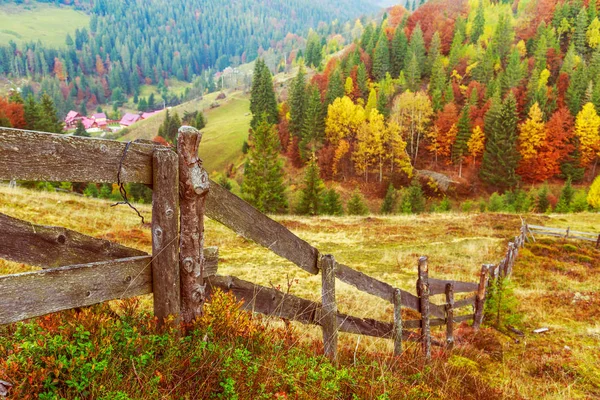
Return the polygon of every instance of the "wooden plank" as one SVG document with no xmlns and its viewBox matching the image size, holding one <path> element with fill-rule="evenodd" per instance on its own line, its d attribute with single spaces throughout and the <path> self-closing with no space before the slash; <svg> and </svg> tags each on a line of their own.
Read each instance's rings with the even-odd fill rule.
<svg viewBox="0 0 600 400">
<path fill-rule="evenodd" d="M 317 303 L 267 287 L 261 286 L 230 276 L 207 277 L 207 295 L 212 295 L 217 288 L 234 294 L 238 300 L 243 301 L 242 307 L 246 310 L 272 316 L 300 322 L 306 324 L 321 325 L 321 305 Z M 360 318 L 337 312 L 337 319 L 340 332 L 392 339 L 393 335 L 393 324 L 366 318 Z M 409 332 L 405 331 L 405 340 L 409 339 Z"/>
<path fill-rule="evenodd" d="M 205 247 L 203 251 L 204 263 L 204 277 L 217 275 L 218 269 L 218 263 L 219 251 L 218 247 Z"/>
<path fill-rule="evenodd" d="M 423 352 L 427 362 L 431 359 L 431 344 L 430 321 L 429 299 L 430 291 L 429 293 L 428 272 L 427 257 L 424 256 L 419 258 L 418 265 L 418 271 L 417 292 L 420 299 L 420 310 L 422 323 L 421 324 L 421 331 Z"/>
<path fill-rule="evenodd" d="M 483 265 L 481 269 L 480 280 L 478 291 L 476 296 L 475 309 L 473 328 L 478 331 L 483 320 L 483 315 L 487 284 L 489 279 L 491 269 L 495 266 L 491 265 Z"/>
<path fill-rule="evenodd" d="M 115 141 L 20 130 L 8 128 L 0 128 L 0 180 L 62 181 L 79 182 L 116 182 L 120 164 L 127 144 Z M 152 153 L 157 146 L 138 143 L 131 143 L 123 160 L 121 171 L 121 181 L 152 184 Z"/>
<path fill-rule="evenodd" d="M 43 268 L 49 268 L 117 259 L 147 255 L 142 251 L 126 247 L 110 241 L 94 238 L 62 227 L 44 226 L 21 220 L 0 213 L 0 258 Z"/>
<path fill-rule="evenodd" d="M 337 363 L 337 345 L 338 335 L 337 310 L 335 288 L 336 279 L 335 275 L 336 263 L 334 257 L 330 255 L 325 255 L 320 258 L 319 267 L 321 271 L 322 283 L 322 301 L 321 324 L 323 337 L 324 353 L 334 364 Z"/>
<path fill-rule="evenodd" d="M 402 351 L 402 337 L 403 329 L 401 309 L 402 305 L 402 298 L 400 289 L 395 289 L 394 298 L 394 333 L 393 337 L 394 341 L 394 355 L 397 356 L 401 355 Z"/>
<path fill-rule="evenodd" d="M 179 129 L 177 145 L 179 169 L 180 226 L 179 253 L 179 262 L 181 285 L 181 312 L 184 323 L 189 324 L 201 315 L 205 297 L 204 278 L 205 274 L 205 261 L 203 257 L 204 237 L 204 212 L 206 196 L 209 190 L 208 181 L 208 175 L 202 167 L 202 161 L 198 156 L 198 150 L 202 135 L 199 131 L 191 127 L 184 126 Z"/>
<path fill-rule="evenodd" d="M 178 179 L 178 155 L 168 149 L 164 148 L 155 150 L 153 158 L 153 171 L 154 178 L 153 182 L 152 215 L 152 262 L 154 302 L 154 313 L 158 320 L 159 325 L 162 325 L 165 319 L 170 316 L 175 316 L 175 323 L 179 323 L 181 307 L 181 296 L 180 285 L 178 229 L 179 210 Z"/>
<path fill-rule="evenodd" d="M 0 276 L 0 325 L 11 323 L 64 310 L 96 304 L 115 299 L 122 299 L 151 293 L 152 285 L 151 260 L 150 256 L 144 256 L 65 267 L 12 275 Z"/>
<path fill-rule="evenodd" d="M 380 281 L 361 272 L 355 270 L 345 265 L 338 263 L 336 267 L 336 276 L 339 280 L 355 287 L 359 290 L 381 298 L 393 304 L 394 298 L 395 288 L 387 283 Z M 409 292 L 399 289 L 401 294 L 402 306 L 419 312 L 420 302 L 418 297 Z M 445 318 L 445 310 L 443 306 L 432 304 L 430 306 L 432 315 L 441 318 Z"/>
<path fill-rule="evenodd" d="M 206 216 L 223 224 L 245 238 L 253 241 L 267 248 L 280 256 L 289 260 L 308 272 L 316 275 L 318 271 L 317 264 L 318 251 L 306 242 L 295 235 L 282 225 L 266 216 L 244 201 L 216 183 L 210 181 L 210 189 L 206 203 Z"/>
<path fill-rule="evenodd" d="M 467 306 L 475 306 L 476 296 L 472 296 L 461 300 L 455 301 L 454 306 L 455 309 L 458 309 Z"/>
<path fill-rule="evenodd" d="M 454 286 L 454 293 L 460 293 L 473 292 L 477 291 L 478 286 L 477 283 L 467 282 L 454 281 L 450 280 L 444 280 L 429 278 L 430 295 L 444 294 L 448 283 L 452 283 Z"/>
<path fill-rule="evenodd" d="M 452 350 L 454 346 L 454 337 L 453 333 L 454 325 L 454 298 L 453 283 L 448 283 L 446 286 L 446 310 L 447 314 L 446 319 L 446 345 L 449 350 Z"/>
</svg>

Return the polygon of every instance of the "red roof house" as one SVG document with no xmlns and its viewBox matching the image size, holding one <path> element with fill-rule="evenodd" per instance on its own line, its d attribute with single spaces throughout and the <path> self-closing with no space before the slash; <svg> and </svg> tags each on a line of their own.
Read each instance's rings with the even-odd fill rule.
<svg viewBox="0 0 600 400">
<path fill-rule="evenodd" d="M 119 122 L 122 127 L 128 127 L 142 119 L 142 117 L 138 114 L 136 114 L 126 113 L 123 117 L 120 122 Z"/>
<path fill-rule="evenodd" d="M 65 123 L 66 127 L 74 127 L 76 126 L 78 121 L 82 120 L 84 118 L 81 114 L 76 111 L 70 110 L 65 119 Z"/>
</svg>

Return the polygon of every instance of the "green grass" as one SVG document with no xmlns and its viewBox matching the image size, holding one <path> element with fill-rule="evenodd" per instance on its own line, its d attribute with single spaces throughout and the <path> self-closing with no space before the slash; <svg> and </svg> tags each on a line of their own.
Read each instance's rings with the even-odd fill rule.
<svg viewBox="0 0 600 400">
<path fill-rule="evenodd" d="M 221 172 L 227 167 L 228 163 L 238 163 L 242 155 L 241 149 L 244 141 L 248 136 L 248 131 L 251 118 L 249 111 L 249 98 L 240 92 L 228 93 L 226 99 L 218 101 L 221 106 L 213 109 L 209 109 L 210 104 L 216 101 L 217 93 L 212 93 L 204 96 L 202 100 L 191 101 L 172 108 L 170 112 L 177 112 L 181 118 L 185 111 L 192 112 L 198 110 L 204 110 L 207 121 L 207 125 L 203 132 L 203 138 L 200 147 L 200 154 L 204 162 L 205 168 L 210 172 L 216 171 Z M 151 139 L 155 136 L 165 117 L 164 112 L 133 125 L 129 131 L 122 140 L 133 140 L 138 138 Z"/>
<path fill-rule="evenodd" d="M 58 7 L 34 2 L 28 6 L 5 5 L 0 6 L 0 44 L 7 44 L 11 39 L 18 44 L 32 41 L 36 42 L 40 40 L 45 44 L 52 47 L 64 47 L 67 33 L 71 34 L 74 40 L 74 32 L 78 28 L 88 27 L 90 17 L 84 13 L 76 11 L 67 7 Z"/>
</svg>

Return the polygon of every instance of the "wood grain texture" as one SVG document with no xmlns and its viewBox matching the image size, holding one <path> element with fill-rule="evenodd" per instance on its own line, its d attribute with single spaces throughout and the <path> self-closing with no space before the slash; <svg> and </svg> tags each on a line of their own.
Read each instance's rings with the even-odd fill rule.
<svg viewBox="0 0 600 400">
<path fill-rule="evenodd" d="M 151 293 L 152 285 L 151 258 L 146 256 L 71 266 L 13 275 L 0 276 L 0 325 L 15 322 L 64 310 L 96 304 L 115 299 L 122 299 Z"/>
<path fill-rule="evenodd" d="M 454 296 L 453 283 L 447 283 L 445 292 L 446 296 L 446 344 L 448 349 L 451 350 L 454 346 L 454 337 L 453 333 L 454 327 Z"/>
<path fill-rule="evenodd" d="M 166 318 L 171 315 L 175 317 L 175 323 L 179 322 L 181 307 L 181 294 L 180 287 L 178 227 L 179 212 L 178 177 L 178 156 L 170 150 L 164 148 L 155 150 L 153 157 L 153 186 L 152 209 L 152 264 L 154 303 L 154 314 L 158 319 L 159 326 L 163 323 Z"/>
<path fill-rule="evenodd" d="M 177 145 L 179 169 L 180 227 L 179 252 L 179 262 L 181 285 L 181 310 L 183 321 L 188 324 L 201 315 L 205 297 L 204 277 L 205 273 L 205 261 L 203 257 L 204 237 L 204 213 L 206 194 L 209 189 L 208 182 L 208 176 L 202 167 L 202 162 L 197 155 L 202 135 L 199 131 L 191 127 L 184 126 L 179 129 Z"/>
<path fill-rule="evenodd" d="M 321 272 L 322 282 L 322 306 L 321 319 L 320 323 L 322 328 L 324 351 L 325 356 L 329 358 L 333 363 L 337 363 L 337 342 L 338 336 L 337 311 L 335 285 L 336 281 L 336 263 L 334 257 L 330 255 L 322 255 L 319 261 L 319 268 Z"/>
<path fill-rule="evenodd" d="M 451 280 L 444 280 L 429 278 L 430 295 L 434 295 L 441 294 L 445 293 L 447 283 L 452 283 L 454 287 L 454 293 L 464 293 L 473 292 L 477 291 L 478 287 L 477 283 L 455 281 Z"/>
<path fill-rule="evenodd" d="M 244 201 L 216 183 L 210 180 L 210 189 L 206 203 L 206 216 L 223 224 L 245 238 L 253 241 L 267 248 L 282 257 L 287 259 L 306 271 L 314 275 L 318 273 L 317 263 L 318 251 L 306 242 L 295 235 L 282 225 L 266 216 Z"/>
<path fill-rule="evenodd" d="M 417 293 L 420 299 L 421 327 L 422 345 L 423 351 L 426 361 L 431 360 L 431 343 L 430 320 L 429 288 L 428 279 L 428 268 L 427 257 L 419 257 L 418 267 Z"/>
<path fill-rule="evenodd" d="M 483 265 L 481 269 L 480 281 L 475 301 L 475 310 L 473 323 L 473 327 L 476 331 L 479 329 L 481 324 L 483 321 L 483 315 L 486 293 L 487 286 L 489 279 L 490 275 L 490 271 L 496 266 L 489 264 L 487 265 Z"/>
<path fill-rule="evenodd" d="M 147 255 L 145 252 L 120 245 L 111 241 L 94 238 L 62 227 L 44 226 L 21 220 L 0 213 L 0 258 L 43 268 L 53 268 L 77 264 L 89 263 L 131 257 Z"/>
<path fill-rule="evenodd" d="M 62 181 L 81 182 L 117 182 L 117 176 L 121 159 L 127 143 L 109 140 L 88 138 L 4 128 L 0 128 L 0 180 Z M 133 182 L 152 184 L 152 154 L 156 146 L 146 144 L 132 143 L 123 162 L 121 177 L 121 182 Z"/>
<path fill-rule="evenodd" d="M 393 336 L 394 344 L 394 355 L 397 356 L 401 355 L 403 346 L 402 341 L 403 325 L 401 309 L 402 305 L 402 298 L 400 289 L 395 289 L 394 298 L 394 332 Z"/>
<path fill-rule="evenodd" d="M 472 296 L 467 298 L 456 301 L 455 300 L 454 307 L 456 309 L 457 309 L 468 306 L 475 306 L 476 296 Z"/>
</svg>

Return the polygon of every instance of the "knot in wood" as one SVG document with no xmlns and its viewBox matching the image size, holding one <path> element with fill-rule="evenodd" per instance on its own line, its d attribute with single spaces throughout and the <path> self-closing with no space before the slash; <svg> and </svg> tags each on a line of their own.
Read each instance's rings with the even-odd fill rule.
<svg viewBox="0 0 600 400">
<path fill-rule="evenodd" d="M 66 242 L 66 236 L 62 234 L 57 237 L 57 242 L 60 244 L 65 244 Z"/>
<path fill-rule="evenodd" d="M 194 269 L 194 261 L 192 257 L 186 257 L 183 261 L 183 265 L 186 272 L 191 273 Z"/>
<path fill-rule="evenodd" d="M 206 285 L 200 285 L 198 284 L 194 286 L 192 293 L 192 298 L 194 302 L 200 302 L 204 301 L 205 297 L 205 289 Z"/>
<path fill-rule="evenodd" d="M 165 216 L 170 219 L 174 216 L 174 210 L 171 208 L 167 208 L 165 212 Z"/>
<path fill-rule="evenodd" d="M 196 194 L 199 195 L 205 194 L 209 189 L 209 179 L 208 174 L 205 169 L 203 169 L 200 165 L 196 164 L 191 169 L 191 177 L 192 185 Z"/>
</svg>

